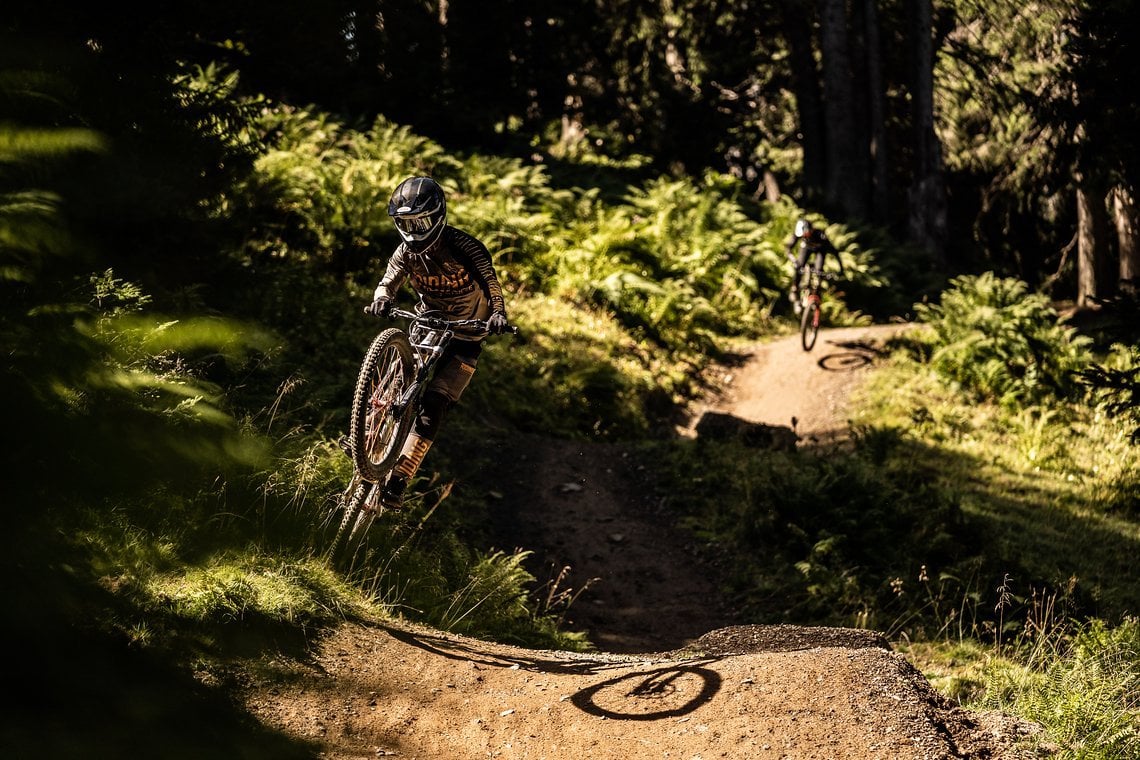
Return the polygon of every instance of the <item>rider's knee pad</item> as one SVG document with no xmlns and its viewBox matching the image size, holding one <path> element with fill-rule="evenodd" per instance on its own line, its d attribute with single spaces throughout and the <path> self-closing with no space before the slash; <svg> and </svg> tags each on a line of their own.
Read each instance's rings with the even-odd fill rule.
<svg viewBox="0 0 1140 760">
<path fill-rule="evenodd" d="M 429 383 L 428 391 L 441 394 L 449 399 L 451 403 L 458 402 L 463 392 L 470 382 L 475 370 L 475 362 L 458 357 L 453 357 L 448 361 L 440 365 Z"/>
</svg>

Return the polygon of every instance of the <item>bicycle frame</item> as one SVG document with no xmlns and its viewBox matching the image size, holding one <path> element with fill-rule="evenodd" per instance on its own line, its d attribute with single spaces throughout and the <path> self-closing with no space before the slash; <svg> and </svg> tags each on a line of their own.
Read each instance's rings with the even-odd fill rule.
<svg viewBox="0 0 1140 760">
<path fill-rule="evenodd" d="M 801 319 L 800 330 L 802 347 L 805 351 L 809 351 L 814 347 L 820 327 L 822 314 L 821 301 L 821 286 L 824 279 L 834 279 L 834 277 L 813 266 L 808 269 L 804 276 L 803 284 L 800 290 L 801 304 Z"/>
<path fill-rule="evenodd" d="M 817 271 L 814 267 L 805 267 L 806 271 L 803 278 L 804 282 L 800 290 L 801 296 L 801 303 L 806 306 L 810 302 L 820 303 L 821 299 L 821 293 L 822 281 L 828 277 L 821 271 Z"/>
<path fill-rule="evenodd" d="M 435 317 L 428 313 L 422 315 L 394 308 L 392 316 L 409 319 L 408 340 L 413 350 L 416 367 L 415 377 L 393 406 L 402 414 L 407 409 L 418 401 L 434 367 L 446 346 L 454 336 L 453 326 L 460 326 L 469 323 L 483 325 L 481 320 L 449 321 L 439 317 Z"/>
</svg>

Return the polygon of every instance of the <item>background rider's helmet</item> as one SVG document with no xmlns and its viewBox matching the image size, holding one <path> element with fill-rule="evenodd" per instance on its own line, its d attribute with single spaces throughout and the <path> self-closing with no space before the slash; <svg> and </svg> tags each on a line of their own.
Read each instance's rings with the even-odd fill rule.
<svg viewBox="0 0 1140 760">
<path fill-rule="evenodd" d="M 810 236 L 814 229 L 811 223 L 807 219 L 801 218 L 797 220 L 795 228 L 795 236 L 798 238 L 805 238 Z"/>
<path fill-rule="evenodd" d="M 422 252 L 434 244 L 439 238 L 446 224 L 446 203 L 443 190 L 436 181 L 427 177 L 412 177 L 403 181 L 395 190 L 389 202 L 388 213 L 407 248 L 414 252 Z"/>
</svg>

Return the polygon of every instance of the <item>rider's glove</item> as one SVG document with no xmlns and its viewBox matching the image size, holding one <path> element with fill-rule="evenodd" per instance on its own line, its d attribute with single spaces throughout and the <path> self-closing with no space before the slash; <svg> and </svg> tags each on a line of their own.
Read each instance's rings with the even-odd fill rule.
<svg viewBox="0 0 1140 760">
<path fill-rule="evenodd" d="M 374 316 L 388 317 L 393 307 L 393 299 L 382 297 L 375 300 L 365 308 L 365 312 Z"/>
<path fill-rule="evenodd" d="M 491 314 L 487 321 L 487 328 L 489 332 L 497 335 L 506 332 L 508 328 L 508 321 L 506 315 L 500 311 L 496 311 Z"/>
</svg>

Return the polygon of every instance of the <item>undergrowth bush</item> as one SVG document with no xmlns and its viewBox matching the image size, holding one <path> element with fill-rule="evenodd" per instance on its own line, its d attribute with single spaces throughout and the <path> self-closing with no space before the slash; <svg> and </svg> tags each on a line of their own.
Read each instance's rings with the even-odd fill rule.
<svg viewBox="0 0 1140 760">
<path fill-rule="evenodd" d="M 1140 443 L 1140 346 L 1113 343 L 1101 362 L 1092 364 L 1080 372 L 1079 379 L 1088 389 L 1092 402 L 1108 416 L 1121 418 L 1126 424 L 1132 425 L 1131 439 L 1133 443 Z"/>
<path fill-rule="evenodd" d="M 1030 293 L 1025 282 L 988 272 L 981 275 L 966 275 L 951 279 L 951 287 L 942 293 L 940 304 L 915 304 L 918 316 L 932 328 L 934 338 L 929 347 L 929 362 L 939 373 L 979 398 L 993 399 L 1004 405 L 1030 404 L 1071 397 L 1076 387 L 1076 372 L 1088 365 L 1090 340 L 1064 325 L 1043 295 Z"/>
<path fill-rule="evenodd" d="M 1050 740 L 1059 747 L 1058 757 L 1115 760 L 1140 757 L 1140 621 L 1130 616 L 1114 627 L 1099 618 L 1077 626 L 1062 622 L 1049 629 L 1036 631 L 1019 642 L 1020 651 L 992 658 L 981 673 L 982 692 L 968 707 L 996 709 L 1032 720 L 1045 728 Z"/>
<path fill-rule="evenodd" d="M 508 292 L 535 293 L 606 307 L 634 335 L 690 360 L 716 352 L 722 337 L 773 332 L 772 310 L 790 275 L 782 249 L 793 219 L 802 212 L 787 202 L 764 207 L 747 197 L 740 181 L 710 172 L 697 179 L 658 178 L 628 189 L 620 202 L 604 199 L 597 188 L 554 188 L 545 166 L 497 156 L 448 154 L 442 147 L 380 117 L 365 129 L 343 125 L 314 110 L 268 109 L 254 129 L 273 140 L 248 182 L 235 190 L 227 206 L 247 216 L 251 231 L 244 248 L 251 256 L 311 257 L 333 267 L 376 276 L 397 241 L 386 215 L 387 194 L 408 173 L 431 173 L 448 192 L 449 220 L 487 242 Z M 849 273 L 875 285 L 873 256 L 861 255 L 853 240 L 838 229 Z"/>
<path fill-rule="evenodd" d="M 811 452 L 786 453 L 749 449 L 735 443 L 702 443 L 696 452 L 683 442 L 657 454 L 665 490 L 678 505 L 680 519 L 726 562 L 733 592 L 746 616 L 758 621 L 850 625 L 886 630 L 897 617 L 913 617 L 912 628 L 929 622 L 912 612 L 927 600 L 900 593 L 900 580 L 917 578 L 925 567 L 950 570 L 971 559 L 967 548 L 977 540 L 963 522 L 952 492 L 938 488 L 927 465 L 898 450 L 903 440 L 880 438 L 878 444 L 854 454 L 832 456 Z"/>
</svg>

